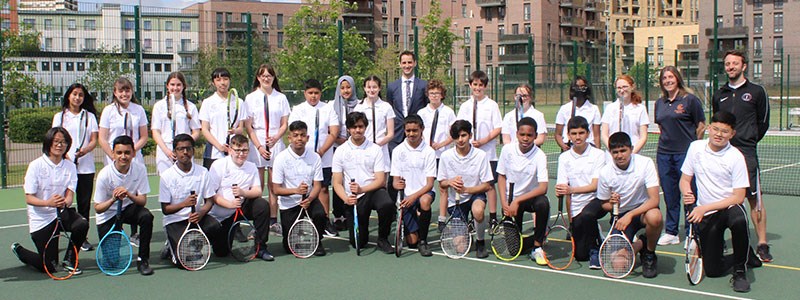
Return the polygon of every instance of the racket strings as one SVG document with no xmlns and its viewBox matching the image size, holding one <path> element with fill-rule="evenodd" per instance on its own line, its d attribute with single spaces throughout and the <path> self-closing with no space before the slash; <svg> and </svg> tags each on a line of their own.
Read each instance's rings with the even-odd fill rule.
<svg viewBox="0 0 800 300">
<path fill-rule="evenodd" d="M 311 256 L 317 249 L 319 242 L 319 236 L 313 223 L 306 219 L 302 219 L 293 225 L 288 234 L 288 242 L 290 250 L 298 257 L 306 258 Z"/>
<path fill-rule="evenodd" d="M 190 230 L 184 234 L 178 244 L 177 255 L 179 260 L 184 267 L 189 270 L 197 270 L 205 266 L 211 254 L 211 247 L 206 237 L 198 230 Z"/>
<path fill-rule="evenodd" d="M 442 249 L 448 257 L 462 257 L 468 253 L 471 243 L 471 239 L 469 235 L 469 230 L 467 225 L 461 218 L 453 218 L 444 228 L 441 235 L 441 245 Z"/>
<path fill-rule="evenodd" d="M 70 278 L 76 272 L 78 265 L 78 255 L 77 248 L 72 243 L 69 236 L 68 236 L 63 233 L 52 236 L 45 245 L 45 250 L 43 254 L 43 262 L 46 273 L 53 279 L 58 280 L 62 280 Z M 64 265 L 62 267 L 62 261 Z"/>
<path fill-rule="evenodd" d="M 103 239 L 97 248 L 97 263 L 101 270 L 108 274 L 121 273 L 128 269 L 132 256 L 132 250 L 129 242 L 122 233 L 116 232 L 112 232 Z"/>
<path fill-rule="evenodd" d="M 611 235 L 603 244 L 599 252 L 601 266 L 604 272 L 607 275 L 614 278 L 619 278 L 627 276 L 632 269 L 635 261 L 634 256 L 634 251 L 632 248 L 630 243 L 621 235 Z"/>
<path fill-rule="evenodd" d="M 255 234 L 255 229 L 247 222 L 243 221 L 239 221 L 232 226 L 230 230 L 229 237 L 231 244 L 230 250 L 233 257 L 238 260 L 243 261 L 249 261 L 256 255 Z"/>
<path fill-rule="evenodd" d="M 572 263 L 574 256 L 574 242 L 568 229 L 561 225 L 557 225 L 550 228 L 542 248 L 545 254 L 545 258 L 548 263 L 548 266 L 554 269 L 561 270 L 565 269 Z"/>
<path fill-rule="evenodd" d="M 515 224 L 507 222 L 503 222 L 500 226 L 495 227 L 493 231 L 493 237 L 491 242 L 492 249 L 495 253 L 495 255 L 502 259 L 510 259 L 516 257 L 521 251 L 520 233 L 517 229 Z"/>
<path fill-rule="evenodd" d="M 686 260 L 686 270 L 690 280 L 692 284 L 697 284 L 702 280 L 703 272 L 703 263 L 700 248 L 695 239 L 690 239 L 687 245 Z"/>
</svg>

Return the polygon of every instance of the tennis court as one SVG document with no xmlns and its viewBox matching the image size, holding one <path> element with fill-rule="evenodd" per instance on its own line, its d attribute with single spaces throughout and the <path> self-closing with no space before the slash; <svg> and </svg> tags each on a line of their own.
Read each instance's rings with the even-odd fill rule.
<svg viewBox="0 0 800 300">
<path fill-rule="evenodd" d="M 339 238 L 327 238 L 323 241 L 329 256 L 300 260 L 282 251 L 279 237 L 271 236 L 269 245 L 276 257 L 276 262 L 253 261 L 249 263 L 240 263 L 231 258 L 213 258 L 206 268 L 196 273 L 180 270 L 157 258 L 165 237 L 161 224 L 161 214 L 154 196 L 157 192 L 157 177 L 150 177 L 153 192 L 148 200 L 148 207 L 154 211 L 156 225 L 152 243 L 151 265 L 157 274 L 148 277 L 142 276 L 133 268 L 122 276 L 112 277 L 102 274 L 95 265 L 94 252 L 81 253 L 80 265 L 85 273 L 65 281 L 55 281 L 22 265 L 7 248 L 15 240 L 28 247 L 32 245 L 27 230 L 27 218 L 21 189 L 0 190 L 0 247 L 0 277 L 4 297 L 11 299 L 29 299 L 67 295 L 92 299 L 113 297 L 121 299 L 162 298 L 247 298 L 252 297 L 280 299 L 314 298 L 355 299 L 380 298 L 387 299 L 414 298 L 447 299 L 471 299 L 492 297 L 517 298 L 544 297 L 552 298 L 589 299 L 647 297 L 652 299 L 735 298 L 775 298 L 800 292 L 796 283 L 800 275 L 800 259 L 788 254 L 800 246 L 800 238 L 796 234 L 794 213 L 797 205 L 792 197 L 768 195 L 769 221 L 769 237 L 775 262 L 747 272 L 752 284 L 752 292 L 738 295 L 729 288 L 729 277 L 707 278 L 697 286 L 691 287 L 685 277 L 681 245 L 658 247 L 658 278 L 642 279 L 639 267 L 625 280 L 606 279 L 600 270 L 589 270 L 587 263 L 575 262 L 567 271 L 555 271 L 536 265 L 524 255 L 509 264 L 492 257 L 474 260 L 474 250 L 466 259 L 454 260 L 445 257 L 434 244 L 434 257 L 424 258 L 415 252 L 406 250 L 401 258 L 375 251 L 374 247 L 367 248 L 359 258 L 348 246 L 345 233 Z M 89 237 L 93 243 L 97 243 L 96 230 L 92 224 Z M 370 228 L 372 242 L 376 241 L 376 220 Z M 432 227 L 430 241 L 438 240 L 438 232 Z M 530 222 L 526 222 L 525 233 L 530 233 Z M 601 222 L 606 230 L 609 223 Z M 556 214 L 554 204 L 551 213 Z"/>
</svg>

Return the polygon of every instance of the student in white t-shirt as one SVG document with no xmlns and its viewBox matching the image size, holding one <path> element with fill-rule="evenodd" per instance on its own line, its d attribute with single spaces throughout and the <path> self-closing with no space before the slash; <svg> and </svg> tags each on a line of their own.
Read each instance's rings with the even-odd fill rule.
<svg viewBox="0 0 800 300">
<path fill-rule="evenodd" d="M 485 243 L 486 220 L 484 215 L 487 198 L 486 193 L 489 189 L 490 183 L 493 179 L 486 153 L 472 144 L 472 125 L 466 120 L 456 120 L 450 128 L 450 136 L 455 140 L 455 147 L 443 152 L 439 162 L 437 179 L 442 187 L 448 189 L 447 201 L 441 200 L 439 209 L 438 226 L 442 229 L 447 218 L 445 213 L 452 215 L 458 209 L 462 218 L 467 222 L 467 216 L 471 212 L 475 222 L 476 240 L 476 258 L 488 258 L 488 253 Z M 456 206 L 457 199 L 462 201 Z"/>
<path fill-rule="evenodd" d="M 252 222 L 255 227 L 255 237 L 253 241 L 259 250 L 255 256 L 265 261 L 274 261 L 274 257 L 267 248 L 267 243 L 269 236 L 269 221 L 270 209 L 268 203 L 262 196 L 263 191 L 260 182 L 255 164 L 246 160 L 250 150 L 248 138 L 241 134 L 235 134 L 230 138 L 229 155 L 225 158 L 214 161 L 209 170 L 209 179 L 210 189 L 215 191 L 214 204 L 209 213 L 215 220 L 221 224 L 221 229 L 217 235 L 208 237 L 216 256 L 223 257 L 228 255 L 232 241 L 228 240 L 227 234 L 234 223 L 235 211 L 240 207 L 245 217 Z"/>
<path fill-rule="evenodd" d="M 473 147 L 478 148 L 484 152 L 489 163 L 493 176 L 489 183 L 489 188 L 486 192 L 488 200 L 488 207 L 491 226 L 497 225 L 497 196 L 495 188 L 497 173 L 497 137 L 501 134 L 502 120 L 499 108 L 496 102 L 488 97 L 485 93 L 489 80 L 488 75 L 484 72 L 479 70 L 471 73 L 469 81 L 472 94 L 470 99 L 461 104 L 458 111 L 457 119 L 470 122 L 473 130 L 471 131 L 472 139 L 471 143 Z"/>
<path fill-rule="evenodd" d="M 273 163 L 273 174 L 271 178 L 278 200 L 280 211 L 280 218 L 282 225 L 282 244 L 286 253 L 291 253 L 288 244 L 288 235 L 289 231 L 303 209 L 306 209 L 319 234 L 318 246 L 314 256 L 324 256 L 326 253 L 322 244 L 322 234 L 328 221 L 327 215 L 323 208 L 322 202 L 318 198 L 321 193 L 323 177 L 321 160 L 320 156 L 306 145 L 309 140 L 308 129 L 305 122 L 299 121 L 293 121 L 289 126 L 289 147 L 277 155 Z"/>
<path fill-rule="evenodd" d="M 99 143 L 103 151 L 106 155 L 105 162 L 105 166 L 112 163 L 113 152 L 111 143 L 116 137 L 124 135 L 132 138 L 134 142 L 134 149 L 135 155 L 134 162 L 144 165 L 141 149 L 146 145 L 148 137 L 148 120 L 145 111 L 135 98 L 133 92 L 133 85 L 126 77 L 120 77 L 115 81 L 114 86 L 112 103 L 104 108 L 101 114 L 99 124 Z"/>
<path fill-rule="evenodd" d="M 549 219 L 550 205 L 546 195 L 549 181 L 546 155 L 534 142 L 537 137 L 537 124 L 535 120 L 529 117 L 523 117 L 516 125 L 516 141 L 506 145 L 502 148 L 497 169 L 501 203 L 504 215 L 514 217 L 518 227 L 523 228 L 522 223 L 525 212 L 534 212 L 534 223 L 533 248 L 529 257 L 540 265 L 548 265 L 541 247 L 544 241 L 545 233 Z M 508 203 L 508 193 L 514 194 L 512 202 Z M 510 183 L 514 183 L 514 191 L 509 191 Z"/>
<path fill-rule="evenodd" d="M 647 137 L 647 129 L 650 122 L 646 107 L 642 102 L 642 98 L 636 89 L 633 78 L 628 75 L 620 75 L 615 82 L 616 92 L 618 97 L 616 101 L 609 105 L 604 111 L 601 122 L 601 141 L 606 148 L 608 148 L 608 140 L 611 133 L 623 131 L 630 136 L 633 146 L 633 153 L 639 153 L 646 143 Z"/>
<path fill-rule="evenodd" d="M 176 156 L 176 163 L 161 173 L 159 187 L 159 200 L 162 212 L 164 214 L 163 223 L 169 246 L 167 256 L 171 258 L 172 263 L 178 266 L 182 266 L 175 258 L 178 243 L 189 222 L 198 224 L 207 236 L 217 235 L 221 225 L 208 214 L 213 205 L 213 197 L 216 192 L 210 189 L 208 171 L 200 165 L 194 163 L 195 140 L 190 135 L 183 133 L 175 136 L 173 142 L 173 152 Z M 191 206 L 195 206 L 195 212 L 191 212 Z"/>
<path fill-rule="evenodd" d="M 74 163 L 67 159 L 67 153 L 71 148 L 72 139 L 67 131 L 61 127 L 56 127 L 48 130 L 44 138 L 42 149 L 43 155 L 30 163 L 26 171 L 24 185 L 25 199 L 27 206 L 29 232 L 36 249 L 36 252 L 27 249 L 16 242 L 12 244 L 12 251 L 21 262 L 36 269 L 41 272 L 46 272 L 45 267 L 53 273 L 58 266 L 53 263 L 81 275 L 81 269 L 73 270 L 77 257 L 72 257 L 72 251 L 66 251 L 68 257 L 53 257 L 50 253 L 43 262 L 43 251 L 55 228 L 57 221 L 56 219 L 59 209 L 64 228 L 71 233 L 70 247 L 74 245 L 78 247 L 84 242 L 89 228 L 88 221 L 71 208 L 73 200 L 73 194 L 77 184 L 77 175 Z"/>
<path fill-rule="evenodd" d="M 534 142 L 535 145 L 540 147 L 546 141 L 547 127 L 544 115 L 534 107 L 534 102 L 531 85 L 526 84 L 520 84 L 515 90 L 515 109 L 510 111 L 504 116 L 501 130 L 503 145 L 512 143 L 516 141 L 516 136 L 517 124 L 522 118 L 527 117 L 533 118 L 537 125 L 537 129 Z"/>
<path fill-rule="evenodd" d="M 418 247 L 421 255 L 426 257 L 433 256 L 427 244 L 428 231 L 431 219 L 431 206 L 436 194 L 432 191 L 436 174 L 436 153 L 424 140 L 422 134 L 425 125 L 419 115 L 411 114 L 404 119 L 404 125 L 405 141 L 394 148 L 392 157 L 391 172 L 395 189 L 404 191 L 404 199 L 398 197 L 399 207 L 403 209 L 403 222 L 405 229 L 407 244 L 412 248 Z"/>
<path fill-rule="evenodd" d="M 586 78 L 582 76 L 577 76 L 570 87 L 570 101 L 561 106 L 556 116 L 554 136 L 556 142 L 563 152 L 569 150 L 570 146 L 566 125 L 570 119 L 576 116 L 582 116 L 590 123 L 590 128 L 588 142 L 595 147 L 600 147 L 600 138 L 601 116 L 598 108 L 590 102 L 593 98 L 591 86 Z"/>
<path fill-rule="evenodd" d="M 386 164 L 385 169 L 389 171 L 390 165 L 390 156 L 388 143 L 393 139 L 394 135 L 395 114 L 391 105 L 380 98 L 381 85 L 381 81 L 377 76 L 371 75 L 364 80 L 364 89 L 366 97 L 357 104 L 353 111 L 359 112 L 363 112 L 367 118 L 369 124 L 365 130 L 365 137 L 373 143 L 381 147 L 385 159 L 384 163 Z"/>
<path fill-rule="evenodd" d="M 381 148 L 366 138 L 365 133 L 369 123 L 366 115 L 362 112 L 355 111 L 347 115 L 346 124 L 350 137 L 345 143 L 338 147 L 333 157 L 332 168 L 334 191 L 346 204 L 345 213 L 350 233 L 350 244 L 355 248 L 355 243 L 353 215 L 353 205 L 358 210 L 359 236 L 358 235 L 359 248 L 363 248 L 367 245 L 369 234 L 369 223 L 371 210 L 377 211 L 378 217 L 378 237 L 377 246 L 379 250 L 388 253 L 394 253 L 394 248 L 387 242 L 393 220 L 396 215 L 396 207 L 392 201 L 385 187 L 387 169 L 384 154 Z"/>
<path fill-rule="evenodd" d="M 203 166 L 208 169 L 215 160 L 226 157 L 229 153 L 229 140 L 233 134 L 244 134 L 244 123 L 247 113 L 247 108 L 242 100 L 236 95 L 229 93 L 231 75 L 227 69 L 223 68 L 216 68 L 211 75 L 213 87 L 216 89 L 214 94 L 203 100 L 199 113 L 199 119 L 201 122 L 201 132 L 206 141 L 203 157 Z"/>
<path fill-rule="evenodd" d="M 724 276 L 731 265 L 726 264 L 724 259 L 725 229 L 730 230 L 733 254 L 732 286 L 735 292 L 749 292 L 750 286 L 746 273 L 749 259 L 757 259 L 749 243 L 747 213 L 743 205 L 746 191 L 750 184 L 746 165 L 743 154 L 730 144 L 730 140 L 735 134 L 736 116 L 727 112 L 721 111 L 714 114 L 708 127 L 708 139 L 695 141 L 691 143 L 681 170 L 682 174 L 679 185 L 686 206 L 695 206 L 688 215 L 688 221 L 696 224 L 694 230 L 698 235 L 703 256 L 704 273 L 711 277 Z M 696 179 L 697 189 L 697 198 L 692 191 L 692 179 Z"/>
<path fill-rule="evenodd" d="M 94 208 L 96 212 L 96 222 L 99 236 L 105 236 L 115 224 L 118 205 L 117 201 L 122 201 L 121 223 L 128 224 L 139 228 L 139 238 L 140 242 L 138 255 L 137 268 L 142 275 L 153 275 L 153 270 L 149 265 L 150 247 L 153 225 L 153 215 L 146 207 L 147 195 L 150 191 L 146 168 L 143 164 L 133 163 L 134 147 L 131 137 L 122 135 L 113 140 L 113 152 L 114 158 L 113 163 L 105 166 L 98 174 L 94 196 Z"/>
<path fill-rule="evenodd" d="M 189 134 L 196 141 L 200 135 L 200 122 L 197 107 L 186 98 L 185 91 L 187 87 L 186 81 L 184 75 L 180 72 L 173 72 L 168 75 L 166 86 L 168 94 L 165 98 L 155 103 L 152 110 L 151 127 L 153 138 L 157 146 L 156 159 L 156 166 L 159 174 L 172 166 L 177 159 L 177 154 L 173 152 L 173 139 L 180 134 Z"/>
<path fill-rule="evenodd" d="M 555 187 L 555 193 L 557 197 L 565 197 L 567 213 L 571 221 L 573 239 L 575 243 L 574 258 L 579 261 L 589 260 L 590 269 L 601 269 L 598 256 L 600 244 L 599 237 L 598 220 L 606 215 L 606 211 L 601 206 L 601 201 L 597 199 L 597 188 L 599 173 L 606 162 L 606 152 L 588 144 L 589 124 L 583 116 L 577 116 L 569 121 L 567 125 L 570 140 L 572 144 L 571 149 L 560 154 L 558 161 L 557 181 Z"/>
<path fill-rule="evenodd" d="M 77 202 L 77 211 L 88 220 L 90 216 L 91 199 L 96 171 L 94 160 L 94 155 L 91 154 L 97 144 L 99 131 L 94 103 L 95 99 L 81 83 L 73 83 L 66 91 L 62 100 L 62 110 L 54 115 L 52 127 L 62 127 L 67 130 L 74 141 L 71 148 L 67 152 L 67 159 L 76 164 L 78 180 L 75 195 Z M 93 245 L 86 240 L 81 246 L 83 251 L 89 251 L 93 249 Z"/>
<path fill-rule="evenodd" d="M 624 132 L 616 132 L 609 137 L 609 144 L 612 161 L 606 164 L 600 171 L 597 190 L 597 198 L 604 201 L 603 208 L 610 212 L 613 204 L 619 203 L 619 217 L 614 230 L 624 233 L 632 242 L 636 233 L 641 229 L 645 229 L 645 234 L 639 236 L 639 240 L 633 243 L 634 250 L 640 253 L 640 260 L 642 264 L 642 275 L 646 278 L 654 278 L 657 274 L 657 258 L 655 252 L 657 241 L 663 225 L 662 215 L 659 209 L 659 182 L 654 162 L 648 157 L 632 153 L 632 145 L 629 136 Z"/>
<path fill-rule="evenodd" d="M 425 142 L 435 150 L 436 157 L 437 175 L 438 169 L 439 159 L 442 153 L 452 147 L 453 140 L 450 136 L 449 131 L 451 126 L 456 120 L 456 116 L 453 109 L 443 103 L 447 96 L 447 89 L 442 81 L 437 79 L 429 80 L 426 91 L 430 103 L 418 111 L 418 114 L 422 119 L 424 123 L 424 129 L 422 136 Z M 439 189 L 439 195 L 446 195 L 448 191 L 440 186 Z"/>
</svg>

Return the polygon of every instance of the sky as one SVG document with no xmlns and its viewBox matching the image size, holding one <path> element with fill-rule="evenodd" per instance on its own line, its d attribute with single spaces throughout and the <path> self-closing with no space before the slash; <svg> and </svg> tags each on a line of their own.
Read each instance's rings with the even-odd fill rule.
<svg viewBox="0 0 800 300">
<path fill-rule="evenodd" d="M 205 0 L 201 1 L 197 0 L 138 0 L 142 6 L 167 7 L 174 8 L 183 8 L 192 4 L 201 2 L 205 2 Z M 94 2 L 95 3 L 110 3 L 127 4 L 129 5 L 137 2 L 137 0 L 79 0 L 79 2 L 86 3 Z M 262 2 L 284 2 L 297 3 L 301 0 L 270 0 L 266 1 L 262 0 Z"/>
</svg>

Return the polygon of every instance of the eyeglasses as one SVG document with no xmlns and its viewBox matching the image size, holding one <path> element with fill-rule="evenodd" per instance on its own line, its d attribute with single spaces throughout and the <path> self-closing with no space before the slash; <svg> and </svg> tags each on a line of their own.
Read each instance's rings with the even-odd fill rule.
<svg viewBox="0 0 800 300">
<path fill-rule="evenodd" d="M 266 79 L 273 78 L 273 76 L 271 74 L 267 73 L 265 74 L 260 75 L 257 77 Z"/>
<path fill-rule="evenodd" d="M 175 148 L 175 151 L 178 152 L 193 152 L 194 148 L 195 147 L 188 146 L 190 147 L 179 147 Z"/>
<path fill-rule="evenodd" d="M 573 91 L 584 92 L 588 90 L 588 87 L 586 86 L 576 86 L 571 89 L 575 90 Z"/>
<path fill-rule="evenodd" d="M 428 92 L 428 95 L 431 96 L 440 96 L 443 94 L 440 92 Z"/>
<path fill-rule="evenodd" d="M 57 141 L 53 141 L 53 145 L 60 146 L 66 146 L 67 144 L 68 143 L 64 140 L 61 140 Z"/>
<path fill-rule="evenodd" d="M 524 94 L 516 94 L 515 97 L 520 98 L 526 98 L 524 99 L 530 98 L 530 95 Z"/>
<path fill-rule="evenodd" d="M 250 151 L 249 150 L 248 148 L 244 148 L 240 149 L 233 148 L 231 149 L 234 153 L 239 154 L 246 154 Z"/>
</svg>

